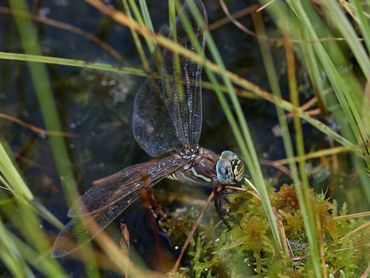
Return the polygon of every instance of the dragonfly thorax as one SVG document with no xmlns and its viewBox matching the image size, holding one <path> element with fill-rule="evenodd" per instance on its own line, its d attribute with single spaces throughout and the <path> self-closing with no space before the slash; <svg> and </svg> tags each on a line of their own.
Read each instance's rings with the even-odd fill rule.
<svg viewBox="0 0 370 278">
<path fill-rule="evenodd" d="M 197 146 L 190 148 L 183 149 L 180 153 L 179 153 L 182 158 L 185 159 L 195 160 L 198 157 L 199 153 L 199 147 L 197 144 Z"/>
<path fill-rule="evenodd" d="M 223 151 L 220 157 L 217 162 L 216 166 L 217 180 L 222 184 L 234 184 L 238 183 L 243 179 L 245 167 L 243 162 L 238 155 L 231 151 Z"/>
</svg>

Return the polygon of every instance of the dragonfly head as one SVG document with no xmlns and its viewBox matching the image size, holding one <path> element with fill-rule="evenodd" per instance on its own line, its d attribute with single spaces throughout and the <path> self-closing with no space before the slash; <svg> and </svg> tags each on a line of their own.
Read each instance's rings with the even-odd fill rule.
<svg viewBox="0 0 370 278">
<path fill-rule="evenodd" d="M 243 162 L 238 155 L 231 151 L 223 151 L 220 157 L 217 162 L 216 166 L 217 180 L 222 184 L 234 184 L 238 183 L 243 179 L 245 167 Z"/>
</svg>

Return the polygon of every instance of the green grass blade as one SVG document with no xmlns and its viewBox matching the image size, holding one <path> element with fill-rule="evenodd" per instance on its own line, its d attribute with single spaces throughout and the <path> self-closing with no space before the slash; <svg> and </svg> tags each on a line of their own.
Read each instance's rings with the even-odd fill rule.
<svg viewBox="0 0 370 278">
<path fill-rule="evenodd" d="M 347 16 L 340 7 L 337 1 L 324 1 L 322 6 L 326 7 L 326 12 L 332 20 L 335 21 L 335 26 L 338 28 L 345 39 L 361 68 L 364 76 L 370 76 L 370 63 L 369 56 L 366 52 L 350 22 L 348 20 Z M 361 26 L 366 28 L 365 20 L 365 24 Z M 368 32 L 367 35 L 368 37 L 370 35 Z"/>
<path fill-rule="evenodd" d="M 296 111 L 301 118 L 309 123 L 325 134 L 332 138 L 340 144 L 351 149 L 358 154 L 361 155 L 362 151 L 349 141 L 321 122 L 313 118 L 304 112 L 296 108 L 289 102 L 269 94 L 268 92 L 262 90 L 249 82 L 234 75 L 231 76 L 234 82 L 257 96 L 275 104 L 280 107 L 289 112 Z M 119 67 L 101 63 L 90 63 L 85 61 L 79 60 L 61 58 L 38 55 L 33 55 L 14 53 L 0 52 L 0 59 L 31 62 L 35 62 L 47 64 L 51 64 L 76 67 L 121 73 L 126 74 L 130 74 L 140 76 L 146 76 L 146 73 L 141 69 L 126 67 Z M 177 44 L 171 50 L 175 51 L 182 47 Z M 227 93 L 228 92 L 226 87 L 222 86 L 222 91 Z M 189 55 L 188 58 L 193 60 L 195 58 Z M 215 68 L 211 69 L 215 72 Z"/>
<path fill-rule="evenodd" d="M 47 72 L 45 65 L 38 63 L 28 63 L 32 81 L 34 86 L 45 125 L 48 131 L 60 131 L 61 127 L 55 101 L 54 100 Z M 63 138 L 59 137 L 50 137 L 49 140 L 53 154 L 57 170 L 60 176 L 60 179 L 68 204 L 72 204 L 73 200 L 77 198 L 78 194 L 72 169 L 72 165 L 69 157 L 66 144 Z M 32 22 L 29 18 L 14 15 L 15 20 L 25 54 L 34 55 L 41 55 L 41 50 L 38 44 L 38 40 L 35 29 Z M 21 13 L 28 12 L 27 3 L 23 0 L 10 0 L 11 8 Z M 88 275 L 92 277 L 98 277 L 99 275 L 95 262 L 86 268 Z M 47 247 L 42 244 L 41 238 L 34 242 L 41 244 L 38 248 L 42 250 Z M 87 258 L 92 256 L 87 251 L 83 251 L 83 255 Z M 31 233 L 27 236 L 37 236 Z M 34 220 L 34 224 L 38 221 Z"/>
<path fill-rule="evenodd" d="M 68 276 L 57 263 L 57 262 L 53 260 L 47 259 L 48 254 L 40 255 L 28 245 L 20 239 L 11 233 L 9 238 L 10 238 L 14 244 L 18 249 L 18 250 L 22 250 L 22 257 L 31 265 L 46 277 L 58 278 L 59 277 L 68 277 Z"/>
<path fill-rule="evenodd" d="M 137 50 L 144 69 L 147 70 L 149 70 L 149 63 L 145 55 L 145 52 L 143 48 L 142 44 L 138 35 L 132 28 L 130 28 L 132 37 L 133 37 L 134 43 Z M 131 14 L 131 12 L 127 2 L 127 0 L 122 0 L 122 1 L 125 11 L 129 18 L 133 18 Z"/>
<path fill-rule="evenodd" d="M 129 3 L 135 19 L 140 25 L 145 26 L 145 22 L 143 17 L 135 1 L 136 0 L 129 0 Z M 150 51 L 150 53 L 153 53 L 155 49 L 155 42 L 146 37 L 144 37 L 144 39 Z"/>
<path fill-rule="evenodd" d="M 65 276 L 57 262 L 50 257 L 50 244 L 42 229 L 40 220 L 36 214 L 36 210 L 33 206 L 34 202 L 31 195 L 24 197 L 22 192 L 21 194 L 14 194 L 12 201 L 4 204 L 7 207 L 2 210 L 10 221 L 18 231 L 37 251 L 33 252 L 38 255 L 34 255 L 33 259 L 41 255 L 46 257 L 42 261 L 54 269 L 50 272 L 58 275 L 52 277 L 60 277 Z M 12 193 L 20 191 L 18 188 L 26 188 L 28 189 L 22 191 L 28 192 L 29 190 L 16 168 L 12 160 L 3 148 L 4 143 L 1 141 L 0 148 L 1 152 L 0 161 L 1 168 L 0 171 L 1 177 L 3 177 L 6 185 L 12 188 Z M 6 232 L 1 232 L 2 237 L 0 240 L 4 242 L 6 249 L 3 259 L 8 260 L 13 258 L 23 265 L 25 257 L 24 249 L 18 247 L 14 241 L 11 233 L 4 231 Z M 48 219 L 56 218 L 43 208 L 44 215 L 48 215 Z M 2 199 L 7 196 L 1 191 L 0 197 Z M 19 255 L 15 259 L 14 256 L 19 251 Z M 19 268 L 27 270 L 27 266 Z M 4 165 L 6 168 L 2 169 Z"/>
<path fill-rule="evenodd" d="M 321 277 L 320 262 L 316 243 L 317 241 L 315 234 L 316 229 L 312 207 L 309 202 L 311 202 L 304 197 L 304 192 L 309 192 L 304 160 L 300 159 L 304 157 L 302 129 L 300 127 L 300 120 L 295 112 L 293 112 L 296 131 L 297 145 L 299 162 L 300 176 L 299 178 L 297 167 L 293 160 L 289 160 L 289 166 L 292 176 L 299 204 L 307 238 L 312 261 L 315 271 L 317 277 Z M 266 37 L 262 17 L 258 14 L 253 16 L 255 25 L 256 33 L 260 35 L 258 41 L 260 46 L 263 59 L 266 68 L 269 81 L 273 93 L 281 99 L 280 87 L 270 48 L 267 41 L 260 37 Z M 290 138 L 290 134 L 285 113 L 281 108 L 276 107 L 277 113 L 286 154 L 288 159 L 294 157 L 293 145 Z M 290 90 L 292 97 L 292 104 L 299 108 L 296 86 L 294 83 L 294 79 L 289 79 Z M 302 192 L 302 186 L 304 190 Z"/>
<path fill-rule="evenodd" d="M 352 137 L 352 140 L 356 140 L 358 144 L 365 146 L 366 152 L 370 152 L 369 148 L 367 147 L 368 133 L 360 115 L 361 104 L 362 102 L 360 96 L 361 94 L 358 87 L 350 87 L 347 83 L 336 67 L 335 60 L 333 60 L 329 53 L 320 42 L 314 44 L 314 50 L 321 63 L 334 90 L 336 96 L 346 117 L 345 121 L 347 121 L 350 128 L 351 128 L 352 134 L 347 134 L 347 136 Z M 306 27 L 305 30 L 309 38 L 314 41 L 319 41 L 319 38 L 309 17 L 302 5 L 297 2 L 289 2 L 291 6 L 297 13 Z M 370 203 L 370 188 L 367 186 L 368 182 L 362 184 L 365 193 Z M 370 162 L 369 157 L 364 157 L 368 169 L 370 169 Z M 360 175 L 365 176 L 362 172 Z"/>
<path fill-rule="evenodd" d="M 15 197 L 24 202 L 27 202 L 33 199 L 33 195 L 23 180 L 13 162 L 10 158 L 7 152 L 4 147 L 4 141 L 0 141 L 0 175 L 2 176 L 4 185 L 8 187 L 9 190 L 13 193 Z"/>
<path fill-rule="evenodd" d="M 254 146 L 249 129 L 239 102 L 237 98 L 235 89 L 229 77 L 226 73 L 226 69 L 215 43 L 209 32 L 204 28 L 204 34 L 208 48 L 212 56 L 220 70 L 220 74 L 228 90 L 230 98 L 236 113 L 238 122 L 240 124 L 243 137 L 243 142 L 240 142 L 239 146 L 241 149 L 243 158 L 247 164 L 261 196 L 262 202 L 266 212 L 268 220 L 269 221 L 276 245 L 279 250 L 282 250 L 281 238 L 277 224 L 267 192 L 266 186 Z M 180 9 L 178 11 L 180 19 L 186 28 L 190 39 L 196 47 L 199 55 L 201 53 L 201 49 L 195 38 L 194 34 L 188 21 Z M 189 6 L 199 26 L 204 26 L 205 22 L 202 22 L 202 17 L 194 1 L 188 1 Z M 247 148 L 245 148 L 245 142 Z"/>
<path fill-rule="evenodd" d="M 26 184 L 20 174 L 4 146 L 6 145 L 5 141 L 0 141 L 0 180 L 3 185 L 6 186 L 16 199 L 30 205 L 38 211 L 44 218 L 57 227 L 61 227 L 60 221 L 54 216 L 44 207 L 40 204 L 35 201 L 31 192 Z"/>
<path fill-rule="evenodd" d="M 360 28 L 363 38 L 364 38 L 368 53 L 369 51 L 370 53 L 370 32 L 369 19 L 367 18 L 366 17 L 364 10 L 359 0 L 351 0 L 352 5 L 353 3 L 354 10 L 356 14 L 358 20 L 358 24 Z"/>
<path fill-rule="evenodd" d="M 366 125 L 364 118 L 361 118 L 363 102 L 361 80 L 351 70 L 351 64 L 349 60 L 343 52 L 343 47 L 336 40 L 330 40 L 331 34 L 328 27 L 329 24 L 322 21 L 326 18 L 317 14 L 317 9 L 313 8 L 311 2 L 307 1 L 288 1 L 286 6 L 275 3 L 269 5 L 267 9 L 272 16 L 279 28 L 285 33 L 289 33 L 290 37 L 298 44 L 298 49 L 303 49 L 299 52 L 304 56 L 303 61 L 311 61 L 306 67 L 316 70 L 316 76 L 317 80 L 311 79 L 318 84 L 319 92 L 328 110 L 333 114 L 335 121 L 340 127 L 340 131 L 344 136 L 334 140 L 344 146 L 343 143 L 349 147 L 353 142 L 357 145 L 358 153 L 362 153 L 361 157 L 368 166 L 358 168 L 364 194 L 370 204 L 370 189 L 368 185 L 370 181 L 366 174 L 366 168 L 369 169 L 370 165 L 368 153 L 369 151 L 366 144 L 369 131 Z M 332 85 L 333 93 L 328 93 L 328 89 L 323 87 Z M 320 124 L 318 123 L 313 125 L 320 130 Z M 324 133 L 328 134 L 332 132 L 328 130 Z M 333 20 L 330 24 L 336 24 Z M 310 65 L 315 65 L 316 69 Z M 325 0 L 323 3 L 329 3 Z M 317 61 L 312 64 L 313 60 Z"/>
<path fill-rule="evenodd" d="M 318 237 L 316 221 L 316 217 L 317 217 L 312 205 L 312 200 L 306 167 L 303 132 L 301 122 L 298 116 L 294 112 L 293 117 L 294 126 L 295 130 L 296 146 L 298 157 L 299 170 L 301 183 L 300 181 L 296 186 L 296 193 L 298 197 L 301 213 L 304 223 L 305 232 L 308 239 L 308 244 L 311 255 L 311 259 L 315 272 L 316 277 L 322 277 L 326 270 L 327 269 L 321 267 L 318 245 Z M 293 103 L 297 106 L 299 106 L 299 99 L 295 71 L 294 55 L 290 42 L 286 42 L 286 50 L 288 73 L 288 79 L 290 95 Z"/>
<path fill-rule="evenodd" d="M 1 251 L 0 253 L 0 257 L 6 267 L 12 275 L 12 276 L 21 278 L 26 277 L 34 277 L 33 273 L 27 265 L 23 258 L 21 250 L 18 249 L 10 238 L 11 233 L 5 227 L 1 219 L 0 220 L 0 247 Z"/>
<path fill-rule="evenodd" d="M 304 112 L 294 107 L 291 103 L 280 98 L 278 98 L 261 89 L 249 82 L 235 75 L 231 75 L 232 80 L 238 85 L 254 93 L 255 95 L 273 103 L 287 111 L 291 112 L 296 111 L 301 118 L 309 123 L 325 134 L 332 138 L 342 145 L 352 149 L 355 152 L 360 155 L 362 153 L 361 149 L 357 147 L 349 141 L 321 122 L 313 118 Z M 123 67 L 119 67 L 101 63 L 89 63 L 85 61 L 51 57 L 38 55 L 32 55 L 13 53 L 0 52 L 0 59 L 35 62 L 50 64 L 62 65 L 74 67 L 78 67 L 105 71 L 116 72 L 141 76 L 147 76 L 143 70 L 139 69 Z M 175 52 L 182 49 L 180 45 L 176 44 L 172 47 L 169 46 L 174 43 L 170 43 L 166 46 L 169 47 Z M 194 61 L 200 60 L 190 55 L 182 54 Z M 211 70 L 215 72 L 219 72 L 212 65 Z M 222 85 L 222 91 L 227 92 L 227 88 Z M 205 60 L 205 64 L 209 65 L 209 61 Z"/>
<path fill-rule="evenodd" d="M 151 32 L 154 32 L 154 28 L 152 23 L 148 8 L 145 0 L 139 0 L 141 10 L 141 14 L 142 13 L 145 25 Z"/>
<path fill-rule="evenodd" d="M 140 33 L 141 35 L 150 39 L 158 43 L 174 52 L 178 53 L 188 58 L 197 63 L 203 64 L 211 69 L 214 73 L 220 74 L 221 70 L 217 65 L 197 54 L 183 47 L 160 35 L 152 33 L 137 23 L 129 20 L 125 15 L 112 10 L 99 2 L 91 0 L 86 1 L 102 11 L 104 13 L 111 16 L 117 21 L 124 25 L 134 28 L 136 32 Z M 298 109 L 297 113 L 300 117 L 316 127 L 318 129 L 334 139 L 336 141 L 348 147 L 352 147 L 355 145 L 331 129 L 321 122 L 311 117 L 307 114 L 295 107 L 290 103 L 284 100 L 275 97 L 260 88 L 254 84 L 244 79 L 237 75 L 227 71 L 226 73 L 230 80 L 236 84 L 247 90 L 253 91 L 256 95 L 261 97 L 280 106 L 286 110 L 291 112 Z M 363 156 L 363 151 L 355 146 L 356 153 Z"/>
<path fill-rule="evenodd" d="M 37 200 L 33 199 L 31 205 L 32 207 L 39 216 L 47 221 L 55 227 L 59 229 L 62 229 L 64 225 L 63 224 L 59 219 L 55 217 L 52 213 Z"/>
<path fill-rule="evenodd" d="M 49 64 L 82 68 L 113 72 L 119 73 L 130 74 L 140 76 L 145 76 L 145 72 L 141 69 L 126 67 L 116 66 L 108 64 L 100 63 L 93 63 L 75 59 L 71 59 L 54 57 L 42 55 L 40 55 L 18 53 L 0 52 L 0 59 L 14 61 L 32 62 L 37 63 Z"/>
</svg>

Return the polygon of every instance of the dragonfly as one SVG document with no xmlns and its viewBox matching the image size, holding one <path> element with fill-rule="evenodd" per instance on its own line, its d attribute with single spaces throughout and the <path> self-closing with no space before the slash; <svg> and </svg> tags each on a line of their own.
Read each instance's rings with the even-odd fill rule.
<svg viewBox="0 0 370 278">
<path fill-rule="evenodd" d="M 95 181 L 92 187 L 88 190 L 73 204 L 68 213 L 71 219 L 60 232 L 55 241 L 53 247 L 52 256 L 58 258 L 69 254 L 77 249 L 76 245 L 69 244 L 77 241 L 77 234 L 86 236 L 86 240 L 92 240 L 116 218 L 140 197 L 141 190 L 151 188 L 160 181 L 166 178 L 176 179 L 182 182 L 211 186 L 219 192 L 227 185 L 235 185 L 240 183 L 244 176 L 245 167 L 243 162 L 236 153 L 228 150 L 224 151 L 220 155 L 199 145 L 202 123 L 202 66 L 184 57 L 165 49 L 160 49 L 156 66 L 160 72 L 160 78 L 148 77 L 136 94 L 134 103 L 132 124 L 134 137 L 137 142 L 153 159 L 147 162 L 130 166 L 105 178 Z M 188 19 L 194 32 L 196 41 L 204 52 L 205 47 L 204 28 L 207 22 L 207 14 L 203 3 L 199 0 L 187 0 L 181 9 Z M 175 25 L 175 32 L 170 32 L 169 37 L 188 49 L 194 51 L 195 46 L 187 34 L 181 21 L 177 17 Z M 204 23 L 203 29 L 191 16 L 189 1 L 193 1 L 201 15 Z M 79 223 L 78 219 L 85 216 L 89 216 L 87 221 L 94 221 L 99 227 L 93 231 L 88 231 Z"/>
</svg>

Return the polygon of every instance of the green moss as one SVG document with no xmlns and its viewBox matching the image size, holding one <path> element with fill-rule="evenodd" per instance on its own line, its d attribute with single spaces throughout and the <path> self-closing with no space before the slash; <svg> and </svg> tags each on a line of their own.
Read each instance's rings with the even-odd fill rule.
<svg viewBox="0 0 370 278">
<path fill-rule="evenodd" d="M 280 253 L 274 245 L 271 232 L 260 201 L 254 196 L 248 193 L 230 195 L 224 207 L 230 210 L 232 216 L 236 221 L 228 221 L 232 225 L 230 229 L 217 217 L 216 213 L 208 213 L 207 217 L 198 228 L 193 241 L 190 245 L 187 252 L 188 265 L 178 273 L 182 275 L 194 277 L 243 277 L 257 275 L 264 277 L 311 277 L 314 273 L 308 251 L 301 213 L 293 186 L 283 185 L 279 192 L 269 191 L 272 204 L 280 216 L 290 253 L 289 258 Z M 365 223 L 365 219 L 335 219 L 339 215 L 346 215 L 347 211 L 346 204 L 339 208 L 336 202 L 327 200 L 323 194 L 316 194 L 312 193 L 312 201 L 320 228 L 321 248 L 324 253 L 324 257 L 327 273 L 339 277 L 341 271 L 348 277 L 359 277 L 365 270 L 370 259 L 370 249 L 368 245 L 370 241 L 370 229 L 361 229 L 357 232 L 352 232 Z M 197 214 L 193 208 L 189 213 L 184 212 L 181 216 L 176 210 L 167 221 L 162 225 L 179 246 L 184 241 Z"/>
</svg>

